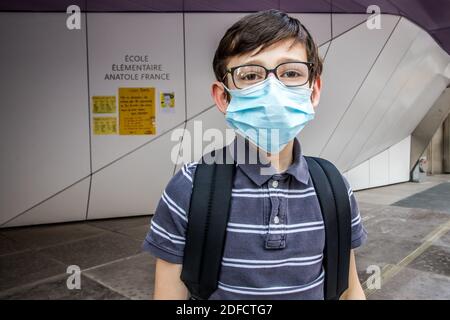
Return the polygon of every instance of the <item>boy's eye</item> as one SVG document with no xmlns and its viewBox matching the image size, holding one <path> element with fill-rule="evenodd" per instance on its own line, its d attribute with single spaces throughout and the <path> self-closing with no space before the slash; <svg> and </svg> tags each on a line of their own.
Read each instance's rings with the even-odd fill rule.
<svg viewBox="0 0 450 320">
<path fill-rule="evenodd" d="M 302 73 L 299 72 L 294 70 L 288 70 L 290 71 L 286 71 L 281 74 L 281 77 L 286 78 L 290 78 L 303 77 Z"/>
<path fill-rule="evenodd" d="M 258 73 L 253 72 L 251 73 L 240 74 L 239 76 L 240 80 L 247 81 L 254 81 L 262 79 L 262 75 Z"/>
</svg>

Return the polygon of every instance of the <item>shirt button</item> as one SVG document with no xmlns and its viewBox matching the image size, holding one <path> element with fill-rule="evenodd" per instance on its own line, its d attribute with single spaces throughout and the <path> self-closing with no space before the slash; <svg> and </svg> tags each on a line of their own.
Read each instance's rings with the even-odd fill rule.
<svg viewBox="0 0 450 320">
<path fill-rule="evenodd" d="M 274 223 L 277 224 L 279 223 L 279 218 L 280 217 L 276 216 L 274 218 Z"/>
<path fill-rule="evenodd" d="M 272 186 L 273 188 L 277 188 L 278 186 L 278 182 L 279 181 L 276 180 L 272 181 Z"/>
</svg>

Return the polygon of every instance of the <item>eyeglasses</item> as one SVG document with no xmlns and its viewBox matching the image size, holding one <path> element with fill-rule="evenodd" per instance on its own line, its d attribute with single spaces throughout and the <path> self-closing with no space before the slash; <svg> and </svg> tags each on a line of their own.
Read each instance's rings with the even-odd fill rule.
<svg viewBox="0 0 450 320">
<path fill-rule="evenodd" d="M 310 62 L 286 62 L 280 64 L 273 69 L 268 69 L 263 66 L 254 64 L 244 65 L 234 67 L 227 70 L 222 80 L 223 81 L 229 72 L 232 76 L 233 82 L 236 88 L 241 89 L 245 88 L 263 81 L 267 78 L 270 73 L 273 73 L 277 79 L 287 86 L 292 87 L 301 86 L 305 84 L 310 80 L 311 68 L 314 64 Z"/>
</svg>

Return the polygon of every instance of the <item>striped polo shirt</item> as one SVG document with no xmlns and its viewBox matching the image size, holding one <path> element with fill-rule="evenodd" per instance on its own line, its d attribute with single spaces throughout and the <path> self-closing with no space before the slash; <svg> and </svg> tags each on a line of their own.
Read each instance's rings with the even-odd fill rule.
<svg viewBox="0 0 450 320">
<path fill-rule="evenodd" d="M 211 295 L 210 299 L 324 299 L 323 285 L 324 281 L 323 254 L 325 241 L 324 223 L 317 196 L 308 171 L 308 166 L 301 152 L 301 146 L 296 137 L 293 148 L 293 162 L 285 172 L 261 175 L 261 169 L 264 165 L 259 161 L 251 163 L 238 160 L 233 184 L 230 210 L 224 252 L 217 290 Z M 143 243 L 143 249 L 156 257 L 172 263 L 182 264 L 191 193 L 197 162 L 191 162 L 186 164 L 172 177 L 162 195 L 150 224 L 150 229 Z M 367 238 L 367 233 L 362 224 L 359 209 L 351 188 L 344 177 L 350 200 L 352 220 L 351 245 L 353 249 L 363 244 Z M 228 147 L 234 147 L 236 152 L 237 138 Z M 247 143 L 246 152 L 249 152 Z"/>
</svg>

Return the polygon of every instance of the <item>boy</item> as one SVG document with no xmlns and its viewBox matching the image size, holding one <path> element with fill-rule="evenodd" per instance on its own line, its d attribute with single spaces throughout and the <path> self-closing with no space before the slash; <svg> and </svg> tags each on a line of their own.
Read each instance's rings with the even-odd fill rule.
<svg viewBox="0 0 450 320">
<path fill-rule="evenodd" d="M 213 63 L 216 80 L 212 85 L 211 93 L 219 111 L 223 113 L 229 126 L 247 141 L 245 151 L 259 150 L 270 162 L 273 174 L 262 174 L 263 165 L 259 162 L 237 164 L 234 178 L 227 233 L 218 286 L 209 299 L 324 299 L 323 284 L 324 280 L 323 255 L 325 236 L 323 220 L 319 204 L 297 136 L 300 131 L 312 118 L 320 99 L 322 63 L 316 46 L 309 33 L 299 21 L 280 11 L 270 10 L 249 15 L 236 22 L 226 33 L 218 46 Z M 170 181 L 162 196 L 151 223 L 151 228 L 142 247 L 157 257 L 154 299 L 186 299 L 190 295 L 180 278 L 191 194 L 197 163 L 193 162 L 183 166 Z M 367 237 L 353 193 L 346 181 L 352 213 L 352 249 L 362 245 Z M 340 299 L 365 299 L 357 274 L 353 249 L 350 256 L 349 286 Z M 236 147 L 238 137 L 231 146 Z M 274 137 L 270 131 L 277 131 Z"/>
</svg>

